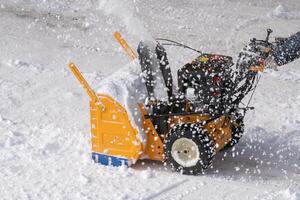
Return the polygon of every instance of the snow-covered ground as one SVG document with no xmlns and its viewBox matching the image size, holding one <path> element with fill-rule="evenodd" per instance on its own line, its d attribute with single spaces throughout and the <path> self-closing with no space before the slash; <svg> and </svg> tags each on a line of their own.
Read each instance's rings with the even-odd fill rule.
<svg viewBox="0 0 300 200">
<path fill-rule="evenodd" d="M 300 199 L 300 59 L 275 71 L 269 70 L 263 74 L 252 104 L 256 109 L 247 114 L 245 135 L 235 149 L 217 154 L 213 167 L 202 176 L 185 176 L 166 170 L 160 162 L 141 161 L 129 168 L 104 167 L 93 163 L 90 157 L 90 135 L 88 98 L 67 68 L 68 61 L 74 61 L 94 88 L 98 88 L 103 80 L 130 61 L 112 37 L 112 33 L 117 30 L 121 32 L 132 46 L 136 47 L 140 39 L 162 37 L 179 41 L 204 51 L 236 56 L 243 44 L 253 37 L 265 38 L 265 28 L 272 28 L 274 32 L 273 36 L 285 36 L 300 31 L 300 0 L 251 0 L 247 1 L 235 0 L 184 1 L 178 0 L 145 1 L 137 0 L 130 1 L 98 0 L 44 0 L 0 0 L 0 199 L 269 199 L 296 200 Z M 174 71 L 197 55 L 187 51 L 168 48 L 171 66 Z"/>
</svg>

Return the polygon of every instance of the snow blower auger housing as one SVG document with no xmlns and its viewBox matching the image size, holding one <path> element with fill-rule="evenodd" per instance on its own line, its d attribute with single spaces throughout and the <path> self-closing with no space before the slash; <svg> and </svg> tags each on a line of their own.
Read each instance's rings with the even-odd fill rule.
<svg viewBox="0 0 300 200">
<path fill-rule="evenodd" d="M 90 113 L 91 133 L 92 153 L 92 157 L 95 162 L 107 165 L 119 166 L 122 165 L 128 165 L 137 160 L 142 152 L 142 144 L 137 137 L 137 130 L 132 125 L 128 116 L 127 112 L 124 107 L 117 102 L 110 96 L 103 94 L 97 94 L 93 91 L 77 68 L 74 63 L 70 63 L 69 67 L 78 80 L 86 91 L 90 99 Z"/>
<path fill-rule="evenodd" d="M 134 127 L 124 106 L 106 94 L 96 94 L 90 87 L 73 63 L 68 66 L 86 90 L 90 98 L 91 131 L 92 135 L 92 157 L 94 161 L 106 165 L 119 166 L 123 164 L 128 165 L 134 163 L 139 159 L 161 160 L 174 170 L 187 174 L 198 174 L 211 165 L 214 155 L 223 149 L 229 148 L 237 144 L 243 133 L 244 127 L 244 118 L 246 111 L 253 108 L 248 106 L 260 78 L 259 72 L 266 67 L 280 66 L 288 63 L 300 57 L 300 31 L 288 38 L 282 38 L 273 43 L 269 43 L 269 36 L 272 31 L 268 29 L 267 38 L 263 40 L 252 39 L 240 53 L 235 68 L 231 57 L 220 55 L 203 53 L 180 43 L 165 39 L 157 39 L 158 42 L 153 45 L 141 41 L 137 50 L 138 56 L 128 45 L 117 31 L 114 36 L 132 60 L 139 59 L 140 64 L 147 91 L 148 97 L 144 103 L 139 104 L 140 112 L 142 117 L 140 126 L 146 135 L 146 141 L 142 141 L 138 136 L 138 130 Z M 172 76 L 164 45 L 172 45 L 186 48 L 201 53 L 198 57 L 178 70 L 178 92 L 174 92 Z M 158 74 L 162 77 L 161 82 L 165 86 L 164 91 L 168 94 L 166 99 L 160 97 L 156 91 L 156 87 L 159 81 Z M 252 94 L 249 101 L 245 107 L 241 107 L 242 99 L 252 90 Z M 188 89 L 193 89 L 194 98 L 190 98 L 188 94 Z"/>
</svg>

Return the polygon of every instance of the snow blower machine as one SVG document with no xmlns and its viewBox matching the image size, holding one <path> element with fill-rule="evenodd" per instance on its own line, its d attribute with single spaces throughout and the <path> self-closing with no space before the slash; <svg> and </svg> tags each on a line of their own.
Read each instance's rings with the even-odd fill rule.
<svg viewBox="0 0 300 200">
<path fill-rule="evenodd" d="M 272 30 L 268 28 L 266 39 L 260 40 L 253 38 L 243 49 L 239 54 L 235 66 L 232 57 L 223 55 L 204 53 L 183 44 L 167 39 L 156 39 L 157 43 L 140 42 L 137 49 L 137 55 L 128 45 L 117 31 L 114 35 L 132 60 L 139 59 L 141 73 L 144 81 L 148 97 L 144 103 L 139 104 L 140 112 L 142 117 L 140 125 L 146 137 L 146 141 L 142 141 L 138 136 L 138 130 L 133 124 L 125 107 L 107 94 L 96 94 L 91 88 L 73 63 L 69 64 L 71 70 L 86 90 L 90 98 L 92 157 L 95 162 L 103 164 L 116 166 L 133 164 L 140 159 L 148 159 L 162 161 L 176 171 L 186 174 L 198 174 L 210 166 L 216 153 L 222 150 L 232 147 L 239 142 L 244 130 L 244 117 L 248 109 L 254 109 L 249 104 L 260 78 L 260 73 L 267 67 L 274 68 L 288 63 L 300 57 L 300 32 L 286 38 L 276 38 L 274 42 L 268 42 Z M 186 48 L 199 53 L 198 57 L 185 65 L 177 71 L 178 78 L 177 90 L 174 89 L 173 79 L 165 48 L 168 45 Z M 161 75 L 167 98 L 163 99 L 155 90 L 160 80 L 156 77 Z M 242 100 L 248 95 L 248 103 L 243 105 Z"/>
</svg>

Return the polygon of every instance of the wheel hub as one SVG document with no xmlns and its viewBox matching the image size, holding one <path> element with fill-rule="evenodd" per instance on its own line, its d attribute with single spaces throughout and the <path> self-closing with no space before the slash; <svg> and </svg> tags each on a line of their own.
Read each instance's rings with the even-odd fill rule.
<svg viewBox="0 0 300 200">
<path fill-rule="evenodd" d="M 184 167 L 191 167 L 196 165 L 199 159 L 199 150 L 197 145 L 193 140 L 185 138 L 178 138 L 172 145 L 171 150 L 171 154 L 174 160 L 179 164 Z"/>
</svg>

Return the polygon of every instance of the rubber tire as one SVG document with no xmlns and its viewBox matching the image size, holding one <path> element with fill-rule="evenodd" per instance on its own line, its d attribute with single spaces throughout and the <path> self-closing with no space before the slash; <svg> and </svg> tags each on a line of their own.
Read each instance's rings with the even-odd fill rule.
<svg viewBox="0 0 300 200">
<path fill-rule="evenodd" d="M 231 148 L 235 146 L 240 140 L 243 135 L 244 131 L 244 125 L 243 121 L 241 121 L 239 126 L 237 126 L 233 125 L 232 130 L 232 136 L 231 141 L 227 144 L 226 145 L 223 149 L 224 150 L 230 149 Z"/>
<path fill-rule="evenodd" d="M 215 154 L 215 145 L 213 141 L 209 137 L 205 129 L 203 129 L 201 125 L 188 123 L 184 124 L 177 125 L 170 130 L 165 139 L 164 146 L 164 161 L 165 165 L 169 166 L 175 171 L 179 172 L 183 174 L 191 175 L 195 175 L 200 174 L 211 165 Z M 171 152 L 172 146 L 175 141 L 181 138 L 185 138 L 190 139 L 197 145 L 200 154 L 198 162 L 193 166 L 189 167 L 185 167 L 176 162 L 172 156 Z"/>
</svg>

